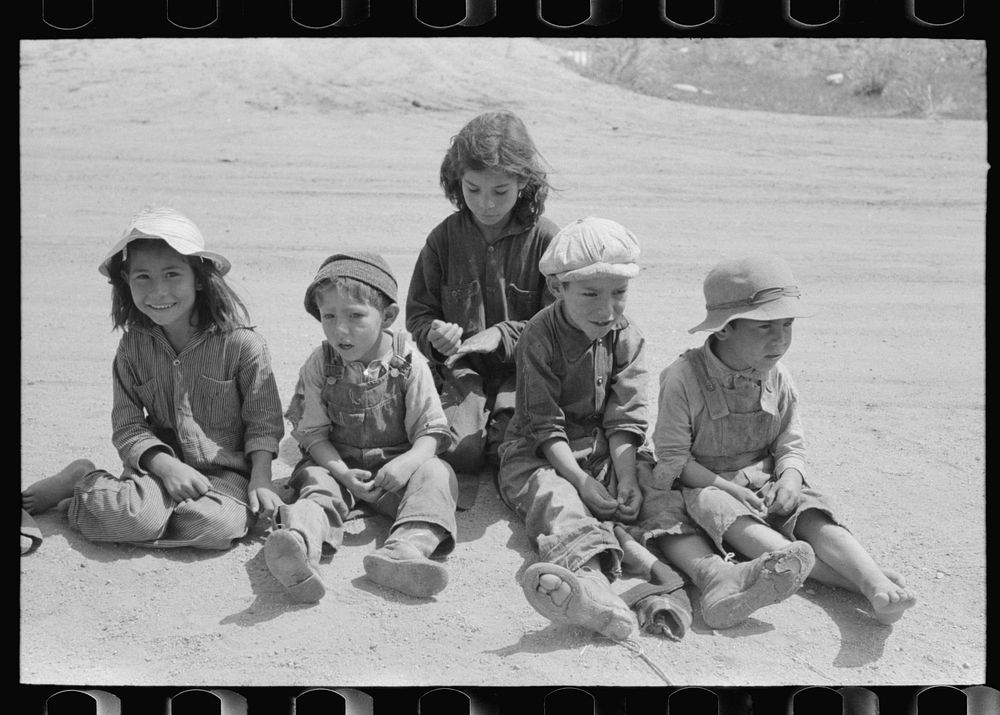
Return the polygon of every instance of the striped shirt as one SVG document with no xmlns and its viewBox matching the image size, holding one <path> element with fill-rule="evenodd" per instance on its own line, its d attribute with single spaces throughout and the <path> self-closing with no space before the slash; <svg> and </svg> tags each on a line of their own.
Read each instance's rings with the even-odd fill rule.
<svg viewBox="0 0 1000 715">
<path fill-rule="evenodd" d="M 124 464 L 138 470 L 141 456 L 153 447 L 165 448 L 184 463 L 200 471 L 231 470 L 249 478 L 250 466 L 247 454 L 261 449 L 276 455 L 284 431 L 280 400 L 265 340 L 250 327 L 223 332 L 214 329 L 198 332 L 178 354 L 171 346 L 161 328 L 130 327 L 121 337 L 113 367 L 112 441 Z"/>
</svg>

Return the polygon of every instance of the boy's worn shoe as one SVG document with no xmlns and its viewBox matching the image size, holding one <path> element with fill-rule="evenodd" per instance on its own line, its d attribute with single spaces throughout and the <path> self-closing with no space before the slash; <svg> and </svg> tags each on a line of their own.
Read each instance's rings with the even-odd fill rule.
<svg viewBox="0 0 1000 715">
<path fill-rule="evenodd" d="M 521 585 L 527 599 L 537 612 L 556 623 L 582 626 L 615 640 L 625 640 L 631 637 L 636 630 L 636 619 L 624 601 L 613 592 L 607 579 L 602 573 L 586 568 L 573 571 L 552 563 L 538 562 L 528 567 L 523 574 Z M 546 575 L 554 575 L 568 585 L 571 592 L 563 604 L 557 604 L 547 595 L 539 590 L 540 578 Z"/>
<path fill-rule="evenodd" d="M 441 563 L 431 560 L 415 545 L 406 540 L 389 540 L 380 548 L 364 557 L 363 564 L 367 577 L 378 584 L 414 597 L 423 598 L 430 597 L 440 592 L 448 585 L 448 573 Z"/>
<path fill-rule="evenodd" d="M 620 595 L 627 605 L 635 610 L 640 629 L 651 634 L 665 636 L 673 640 L 683 639 L 692 623 L 692 613 L 689 598 L 683 588 L 676 585 L 662 585 L 643 582 Z"/>
<path fill-rule="evenodd" d="M 815 555 L 811 546 L 804 541 L 796 541 L 781 549 L 764 553 L 754 560 L 742 563 L 730 563 L 716 557 L 710 566 L 701 573 L 697 583 L 702 592 L 701 601 L 702 616 L 705 624 L 714 629 L 722 629 L 732 627 L 745 620 L 753 612 L 762 607 L 780 602 L 798 590 L 812 569 L 815 562 Z"/>
<path fill-rule="evenodd" d="M 322 546 L 317 529 L 325 528 L 327 521 L 321 508 L 307 501 L 294 504 L 280 506 L 275 516 L 276 528 L 267 538 L 264 548 L 265 561 L 271 573 L 285 587 L 285 591 L 292 600 L 302 603 L 316 603 L 324 596 L 325 590 L 318 569 Z"/>
</svg>

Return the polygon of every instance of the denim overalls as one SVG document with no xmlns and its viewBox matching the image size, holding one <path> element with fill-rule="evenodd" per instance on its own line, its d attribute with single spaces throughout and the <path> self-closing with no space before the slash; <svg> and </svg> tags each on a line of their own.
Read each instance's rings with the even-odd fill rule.
<svg viewBox="0 0 1000 715">
<path fill-rule="evenodd" d="M 323 345 L 325 384 L 321 392 L 321 398 L 331 422 L 330 439 L 344 461 L 350 468 L 368 470 L 374 475 L 383 465 L 411 448 L 405 425 L 406 403 L 406 381 L 412 368 L 410 356 L 405 353 L 405 334 L 401 331 L 393 335 L 393 353 L 387 363 L 373 361 L 363 382 L 356 383 L 343 379 L 347 368 L 334 348 L 324 341 Z M 455 503 L 457 488 L 449 482 L 450 469 L 424 469 L 439 461 L 435 457 L 416 471 L 403 489 L 398 492 L 385 492 L 375 502 L 363 503 L 367 507 L 394 520 L 393 528 L 405 522 L 425 522 L 441 526 L 451 535 L 456 534 Z M 326 513 L 330 525 L 322 540 L 329 550 L 337 551 L 343 540 L 343 522 L 358 504 L 354 496 L 337 482 L 325 467 L 318 466 L 307 453 L 295 467 L 288 484 L 297 491 L 297 502 L 306 500 L 318 503 Z M 453 537 L 442 542 L 441 554 L 450 551 L 454 543 Z"/>
<path fill-rule="evenodd" d="M 710 376 L 702 349 L 690 349 L 682 355 L 693 367 L 711 419 L 702 423 L 693 437 L 691 455 L 698 463 L 727 480 L 748 488 L 763 497 L 774 485 L 776 478 L 771 446 L 781 433 L 782 424 L 773 369 L 760 377 L 760 382 L 736 375 L 731 387 Z M 767 524 L 792 539 L 797 518 L 804 510 L 817 508 L 836 522 L 829 506 L 822 494 L 803 483 L 799 504 L 789 515 L 773 515 L 763 518 L 729 495 L 714 487 L 681 489 L 685 507 L 692 520 L 704 529 L 723 552 L 723 536 L 736 519 L 746 516 Z"/>
</svg>

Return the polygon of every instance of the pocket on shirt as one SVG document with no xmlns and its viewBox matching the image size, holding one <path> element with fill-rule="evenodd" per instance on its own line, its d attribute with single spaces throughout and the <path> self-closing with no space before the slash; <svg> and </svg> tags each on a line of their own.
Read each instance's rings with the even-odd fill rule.
<svg viewBox="0 0 1000 715">
<path fill-rule="evenodd" d="M 507 292 L 508 314 L 511 320 L 527 320 L 540 310 L 541 294 L 539 290 L 523 290 L 513 284 L 507 284 Z"/>
<path fill-rule="evenodd" d="M 218 380 L 205 376 L 201 376 L 195 385 L 195 392 L 192 398 L 192 407 L 195 420 L 209 427 L 222 428 L 241 423 L 241 404 L 238 388 L 235 380 Z"/>
<path fill-rule="evenodd" d="M 161 394 L 159 382 L 155 379 L 134 387 L 139 399 L 148 416 L 148 421 L 153 428 L 165 427 L 170 426 L 168 412 L 167 403 Z"/>
<path fill-rule="evenodd" d="M 463 327 L 468 334 L 472 334 L 485 328 L 480 281 L 473 281 L 468 283 L 458 284 L 443 284 L 441 290 L 441 298 L 444 321 L 455 323 Z"/>
</svg>

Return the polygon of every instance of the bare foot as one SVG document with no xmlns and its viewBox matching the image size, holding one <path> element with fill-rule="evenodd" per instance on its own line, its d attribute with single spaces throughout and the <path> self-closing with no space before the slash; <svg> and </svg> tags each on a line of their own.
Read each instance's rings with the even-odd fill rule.
<svg viewBox="0 0 1000 715">
<path fill-rule="evenodd" d="M 55 507 L 62 507 L 62 502 L 66 502 L 65 506 L 68 506 L 68 499 L 72 497 L 75 484 L 84 476 L 95 469 L 95 465 L 88 459 L 78 459 L 73 461 L 57 473 L 32 484 L 22 491 L 22 507 L 30 514 L 38 514 Z"/>
<path fill-rule="evenodd" d="M 902 616 L 905 610 L 916 604 L 916 597 L 904 588 L 887 579 L 886 583 L 878 585 L 872 593 L 867 595 L 873 607 L 875 618 L 882 624 L 889 625 L 899 620 Z"/>
<path fill-rule="evenodd" d="M 886 577 L 896 585 L 903 589 L 907 586 L 904 578 L 900 573 L 893 569 L 888 567 L 880 567 Z"/>
<path fill-rule="evenodd" d="M 522 580 L 522 588 L 529 602 L 535 610 L 553 622 L 582 626 L 614 640 L 626 640 L 638 629 L 635 616 L 622 599 L 613 592 L 607 578 L 600 573 L 585 567 L 572 571 L 552 563 L 537 562 L 525 570 Z"/>
<path fill-rule="evenodd" d="M 551 600 L 555 606 L 562 607 L 572 594 L 572 590 L 568 583 L 558 576 L 550 573 L 546 573 L 539 576 L 536 587 L 536 591 L 542 596 Z"/>
</svg>

